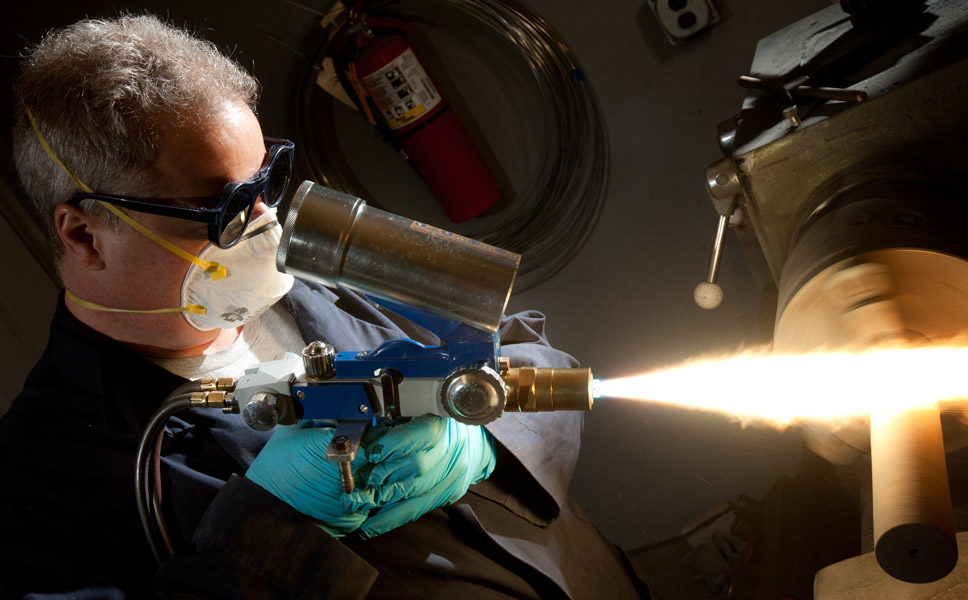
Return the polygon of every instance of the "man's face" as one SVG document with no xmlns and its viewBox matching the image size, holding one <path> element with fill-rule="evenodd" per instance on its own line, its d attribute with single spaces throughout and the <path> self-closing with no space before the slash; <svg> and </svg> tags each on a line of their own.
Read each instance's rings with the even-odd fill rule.
<svg viewBox="0 0 968 600">
<path fill-rule="evenodd" d="M 242 103 L 225 103 L 212 120 L 200 126 L 167 129 L 160 132 L 158 157 L 155 167 L 160 198 L 193 198 L 217 196 L 228 182 L 249 179 L 261 167 L 265 154 L 262 132 L 254 113 Z M 143 310 L 181 306 L 181 285 L 191 263 L 166 249 L 131 227 L 123 226 L 119 232 L 103 232 L 99 239 L 99 249 L 104 259 L 105 269 L 98 274 L 99 288 L 105 292 L 97 302 L 112 307 Z M 160 348 L 185 348 L 205 343 L 217 335 L 218 331 L 201 332 L 191 327 L 180 314 L 154 315 L 107 313 L 90 316 L 110 327 L 122 328 L 121 332 L 106 331 L 109 335 L 126 342 Z M 128 213 L 147 229 L 193 255 L 197 255 L 208 244 L 206 224 L 142 213 Z M 260 200 L 252 216 L 253 220 L 268 209 Z"/>
<path fill-rule="evenodd" d="M 255 116 L 245 104 L 226 103 L 216 119 L 202 126 L 163 130 L 160 136 L 158 157 L 155 167 L 157 182 L 163 188 L 160 196 L 173 199 L 186 198 L 216 197 L 228 182 L 250 179 L 260 167 L 266 153 L 261 129 Z M 149 221 L 156 222 L 159 229 L 153 231 L 174 242 L 185 242 L 183 248 L 195 255 L 207 242 L 207 224 L 166 217 L 155 217 L 141 213 L 135 217 L 147 227 Z M 259 208 L 253 218 L 267 209 L 260 201 Z"/>
</svg>

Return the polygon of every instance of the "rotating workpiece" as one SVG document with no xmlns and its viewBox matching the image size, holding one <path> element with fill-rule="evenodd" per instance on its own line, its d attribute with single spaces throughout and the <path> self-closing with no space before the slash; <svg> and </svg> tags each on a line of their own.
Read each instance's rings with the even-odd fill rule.
<svg viewBox="0 0 968 600">
<path fill-rule="evenodd" d="M 729 219 L 738 224 L 733 230 L 765 285 L 777 286 L 774 352 L 787 353 L 909 345 L 939 345 L 963 342 L 968 326 L 968 194 L 965 189 L 968 119 L 962 105 L 968 91 L 968 48 L 961 40 L 968 21 L 967 8 L 955 2 L 907 2 L 879 8 L 834 5 L 759 42 L 750 73 L 738 79 L 749 91 L 740 114 L 720 125 L 720 146 L 725 157 L 709 166 L 705 181 L 720 223 L 705 289 L 715 281 Z M 944 452 L 966 445 L 963 425 L 942 432 L 941 411 L 922 407 L 902 415 L 873 412 L 868 423 L 831 427 L 804 427 L 806 445 L 834 464 L 849 464 L 868 454 L 872 465 L 873 539 L 865 540 L 865 550 L 874 550 L 880 567 L 897 580 L 920 583 L 938 580 L 953 570 L 958 557 Z"/>
</svg>

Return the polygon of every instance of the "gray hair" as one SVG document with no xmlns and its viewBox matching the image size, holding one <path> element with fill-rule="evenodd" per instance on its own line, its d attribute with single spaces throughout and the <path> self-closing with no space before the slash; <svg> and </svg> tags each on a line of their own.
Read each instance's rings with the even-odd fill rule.
<svg viewBox="0 0 968 600">
<path fill-rule="evenodd" d="M 216 113 L 225 101 L 243 101 L 254 111 L 259 92 L 257 81 L 237 63 L 220 52 L 215 45 L 149 15 L 128 15 L 112 20 L 85 20 L 47 34 L 36 46 L 27 49 L 22 59 L 22 74 L 14 84 L 18 102 L 14 104 L 13 154 L 21 182 L 44 228 L 55 257 L 63 250 L 52 217 L 52 209 L 79 191 L 75 182 L 45 153 L 26 115 L 29 108 L 49 145 L 72 173 L 98 193 L 147 197 L 158 193 L 152 176 L 160 127 L 200 124 Z M 118 221 L 94 201 L 85 201 L 86 210 Z"/>
</svg>

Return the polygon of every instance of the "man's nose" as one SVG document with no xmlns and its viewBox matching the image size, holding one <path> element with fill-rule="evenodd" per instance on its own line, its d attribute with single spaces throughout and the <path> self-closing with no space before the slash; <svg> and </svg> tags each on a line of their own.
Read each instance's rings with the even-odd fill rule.
<svg viewBox="0 0 968 600">
<path fill-rule="evenodd" d="M 253 209 L 251 217 L 252 220 L 259 217 L 267 212 L 271 210 L 264 201 L 264 195 L 260 195 Z"/>
</svg>

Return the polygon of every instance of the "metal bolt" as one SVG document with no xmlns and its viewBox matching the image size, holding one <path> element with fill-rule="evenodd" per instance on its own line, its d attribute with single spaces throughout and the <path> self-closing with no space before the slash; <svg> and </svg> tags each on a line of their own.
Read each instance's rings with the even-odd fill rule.
<svg viewBox="0 0 968 600">
<path fill-rule="evenodd" d="M 362 414 L 366 414 L 369 412 L 369 408 L 365 405 L 360 405 L 358 411 Z"/>
<path fill-rule="evenodd" d="M 798 127 L 801 123 L 801 120 L 798 113 L 796 106 L 791 106 L 783 111 L 783 116 L 787 118 L 793 125 L 794 127 Z"/>
<path fill-rule="evenodd" d="M 355 488 L 355 480 L 352 472 L 351 463 L 349 462 L 339 462 L 339 470 L 341 486 L 345 493 L 351 493 Z"/>
<path fill-rule="evenodd" d="M 297 399 L 299 399 L 301 400 L 305 398 L 305 394 L 304 391 L 300 390 L 298 390 L 295 395 Z"/>
<path fill-rule="evenodd" d="M 348 436 L 342 435 L 338 435 L 333 438 L 332 443 L 334 449 L 346 458 L 338 463 L 341 485 L 342 489 L 347 493 L 352 492 L 355 488 L 355 481 L 353 476 L 351 463 L 348 458 L 350 448 Z"/>
</svg>

